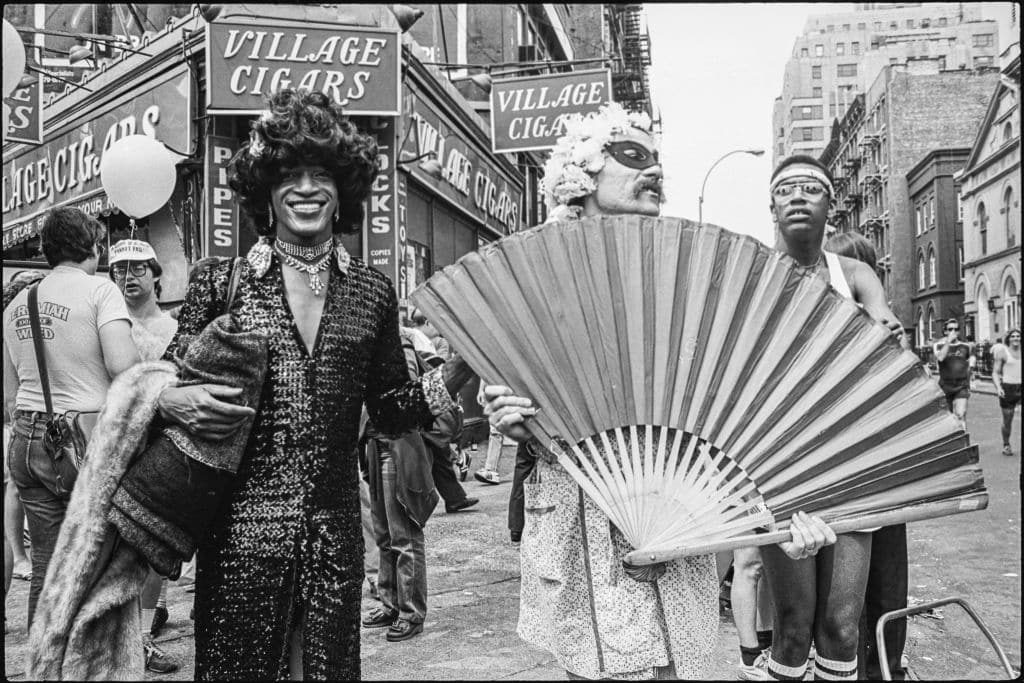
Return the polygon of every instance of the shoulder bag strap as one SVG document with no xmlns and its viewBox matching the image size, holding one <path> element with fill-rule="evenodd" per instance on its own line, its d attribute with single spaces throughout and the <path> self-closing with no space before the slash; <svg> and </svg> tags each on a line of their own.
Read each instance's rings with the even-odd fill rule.
<svg viewBox="0 0 1024 683">
<path fill-rule="evenodd" d="M 46 410 L 49 415 L 53 415 L 52 401 L 49 387 L 48 376 L 42 337 L 38 303 L 38 284 L 31 286 L 28 293 L 28 304 L 33 341 Z"/>
<path fill-rule="evenodd" d="M 242 263 L 245 259 L 241 256 L 237 256 L 234 261 L 229 281 L 226 300 L 225 313 L 230 312 L 232 304 L 235 298 L 241 275 Z"/>
</svg>

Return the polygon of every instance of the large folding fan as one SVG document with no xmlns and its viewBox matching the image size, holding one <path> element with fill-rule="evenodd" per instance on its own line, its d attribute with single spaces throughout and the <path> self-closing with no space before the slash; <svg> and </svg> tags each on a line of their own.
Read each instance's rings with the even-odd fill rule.
<svg viewBox="0 0 1024 683">
<path fill-rule="evenodd" d="M 887 329 L 790 258 L 747 237 L 680 219 L 619 216 L 544 225 L 487 245 L 432 276 L 410 299 L 487 383 L 507 385 L 542 409 L 525 424 L 636 548 L 626 559 L 635 564 L 784 540 L 791 515 L 799 510 L 820 515 L 840 532 L 984 508 L 988 502 L 976 451 L 915 355 L 902 349 Z"/>
</svg>

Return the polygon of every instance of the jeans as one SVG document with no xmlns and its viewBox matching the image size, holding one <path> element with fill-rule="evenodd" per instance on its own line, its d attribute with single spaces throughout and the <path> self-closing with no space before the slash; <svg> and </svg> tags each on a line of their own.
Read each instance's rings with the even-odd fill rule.
<svg viewBox="0 0 1024 683">
<path fill-rule="evenodd" d="M 524 483 L 536 465 L 536 460 L 528 452 L 525 445 L 520 444 L 516 451 L 516 460 L 512 488 L 509 501 L 508 516 L 508 527 L 513 537 L 521 537 L 525 524 L 524 493 Z"/>
<path fill-rule="evenodd" d="M 364 541 L 364 573 L 366 577 L 372 584 L 376 585 L 379 564 L 380 560 L 375 538 L 372 514 L 372 506 L 370 497 L 369 486 L 361 476 L 359 482 L 359 487 L 361 507 L 361 523 Z"/>
<path fill-rule="evenodd" d="M 380 488 L 371 498 L 374 532 L 379 553 L 378 591 L 382 604 L 390 610 L 397 610 L 400 618 L 416 623 L 424 622 L 427 609 L 427 581 L 424 538 L 423 530 L 414 523 L 398 499 L 396 469 L 389 442 L 385 440 L 376 440 L 381 470 Z"/>
<path fill-rule="evenodd" d="M 77 471 L 73 463 L 64 457 L 56 461 L 47 453 L 42 441 L 49 417 L 42 413 L 28 413 L 17 411 L 12 428 L 13 433 L 8 454 L 11 477 L 15 483 L 24 509 L 31 541 L 32 576 L 28 602 L 28 624 L 30 628 L 46 573 L 77 477 Z"/>
<path fill-rule="evenodd" d="M 452 506 L 467 500 L 467 495 L 457 478 L 451 461 L 446 453 L 440 452 L 434 446 L 427 444 L 432 460 L 432 475 L 436 489 L 447 506 Z"/>
<path fill-rule="evenodd" d="M 860 679 L 881 680 L 881 674 L 875 632 L 876 625 L 880 617 L 887 612 L 906 608 L 908 600 L 908 565 L 906 524 L 882 527 L 872 534 L 872 551 L 864 606 L 860 624 L 861 635 L 858 662 Z M 884 638 L 888 664 L 893 680 L 905 680 L 905 672 L 900 664 L 905 645 L 907 628 L 907 618 L 887 622 Z"/>
</svg>

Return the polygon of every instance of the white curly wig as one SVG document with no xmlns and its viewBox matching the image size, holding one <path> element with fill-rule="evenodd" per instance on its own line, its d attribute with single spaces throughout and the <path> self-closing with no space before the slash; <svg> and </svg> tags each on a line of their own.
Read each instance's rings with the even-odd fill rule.
<svg viewBox="0 0 1024 683">
<path fill-rule="evenodd" d="M 575 114 L 566 119 L 565 134 L 558 139 L 544 167 L 544 175 L 542 182 L 549 221 L 577 219 L 582 211 L 582 207 L 568 205 L 572 200 L 589 195 L 597 189 L 594 178 L 601 170 L 605 163 L 604 147 L 611 141 L 613 135 L 627 132 L 631 127 L 651 134 L 652 123 L 648 113 L 627 112 L 619 103 L 611 102 L 598 110 L 585 115 Z"/>
</svg>

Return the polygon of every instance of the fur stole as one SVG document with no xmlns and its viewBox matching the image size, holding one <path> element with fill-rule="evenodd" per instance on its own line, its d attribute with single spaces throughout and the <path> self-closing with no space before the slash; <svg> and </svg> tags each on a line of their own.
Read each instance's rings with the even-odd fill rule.
<svg viewBox="0 0 1024 683">
<path fill-rule="evenodd" d="M 112 496 L 133 457 L 145 444 L 160 392 L 178 380 L 175 365 L 162 361 L 148 361 L 137 364 L 114 379 L 88 445 L 85 463 L 79 473 L 45 579 L 29 637 L 27 676 L 29 680 L 143 680 L 144 660 L 138 598 L 149 567 L 133 548 L 124 542 L 116 543 L 112 559 L 91 587 L 88 583 L 96 572 L 103 545 L 115 542 L 117 535 L 107 518 Z"/>
</svg>

